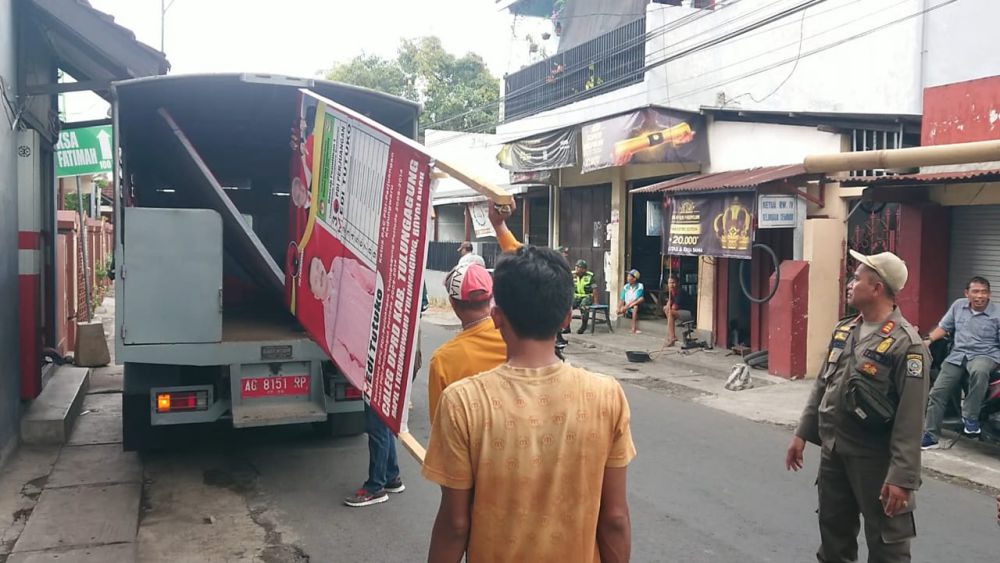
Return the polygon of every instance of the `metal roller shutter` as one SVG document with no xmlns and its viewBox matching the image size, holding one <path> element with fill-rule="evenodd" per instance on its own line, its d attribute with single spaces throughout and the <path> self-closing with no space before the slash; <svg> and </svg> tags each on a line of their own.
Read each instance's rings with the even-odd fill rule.
<svg viewBox="0 0 1000 563">
<path fill-rule="evenodd" d="M 991 286 L 1000 287 L 1000 205 L 988 206 L 961 206 L 951 208 L 951 226 L 948 296 L 950 301 L 962 297 L 967 281 L 974 276 L 983 276 L 991 282 Z"/>
</svg>

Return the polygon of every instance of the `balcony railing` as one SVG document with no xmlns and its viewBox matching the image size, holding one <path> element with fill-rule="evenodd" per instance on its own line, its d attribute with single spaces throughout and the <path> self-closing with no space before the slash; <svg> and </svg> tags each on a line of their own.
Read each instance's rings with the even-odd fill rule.
<svg viewBox="0 0 1000 563">
<path fill-rule="evenodd" d="M 552 57 L 511 74 L 505 78 L 504 121 L 511 121 L 641 82 L 644 78 L 646 17 L 642 17 L 632 22 Z"/>
</svg>

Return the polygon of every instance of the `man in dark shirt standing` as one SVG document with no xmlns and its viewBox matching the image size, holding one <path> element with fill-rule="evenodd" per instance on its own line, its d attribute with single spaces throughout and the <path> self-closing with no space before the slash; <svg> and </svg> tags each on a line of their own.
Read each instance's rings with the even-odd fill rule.
<svg viewBox="0 0 1000 563">
<path fill-rule="evenodd" d="M 692 313 L 693 307 L 690 296 L 681 288 L 678 276 L 672 273 L 668 280 L 668 285 L 667 302 L 663 309 L 665 315 L 667 320 L 667 346 L 672 346 L 677 342 L 676 331 L 676 324 L 679 322 L 686 322 L 692 320 L 693 316 Z"/>
</svg>

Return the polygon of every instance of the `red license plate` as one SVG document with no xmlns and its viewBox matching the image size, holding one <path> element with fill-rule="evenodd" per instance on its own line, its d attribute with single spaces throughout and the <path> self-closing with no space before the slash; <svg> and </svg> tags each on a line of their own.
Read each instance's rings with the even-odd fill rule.
<svg viewBox="0 0 1000 563">
<path fill-rule="evenodd" d="M 302 375 L 291 375 L 287 376 L 280 376 L 253 378 L 243 378 L 241 382 L 241 397 L 253 397 L 284 396 L 293 395 L 308 395 L 310 390 L 310 377 Z"/>
</svg>

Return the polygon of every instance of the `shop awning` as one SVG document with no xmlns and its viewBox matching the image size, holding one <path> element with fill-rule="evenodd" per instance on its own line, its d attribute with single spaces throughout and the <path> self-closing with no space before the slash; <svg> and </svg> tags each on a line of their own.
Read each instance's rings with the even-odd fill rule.
<svg viewBox="0 0 1000 563">
<path fill-rule="evenodd" d="M 831 182 L 838 182 L 844 187 L 882 187 L 921 186 L 941 184 L 955 184 L 1000 181 L 1000 169 L 911 174 L 899 175 L 871 176 L 857 176 L 845 178 L 827 178 Z"/>
<path fill-rule="evenodd" d="M 821 179 L 822 174 L 808 174 L 802 164 L 791 164 L 778 166 L 759 167 L 742 170 L 720 172 L 705 174 L 694 174 L 680 177 L 633 190 L 632 193 L 668 192 L 673 193 L 723 191 L 743 191 L 752 190 L 764 184 L 800 177 L 808 179 Z"/>
<path fill-rule="evenodd" d="M 79 90 L 91 90 L 106 99 L 110 99 L 110 85 L 111 81 L 165 74 L 171 67 L 164 54 L 136 40 L 135 35 L 128 29 L 115 23 L 114 18 L 93 8 L 87 0 L 31 0 L 25 4 L 30 5 L 29 13 L 58 58 L 59 66 L 79 82 L 75 85 L 54 84 L 29 87 L 30 94 L 52 94 L 60 91 Z"/>
</svg>

